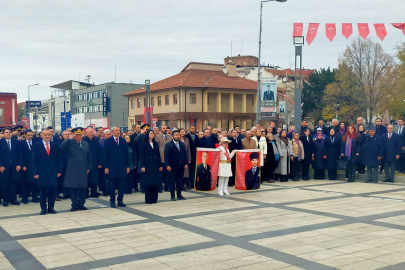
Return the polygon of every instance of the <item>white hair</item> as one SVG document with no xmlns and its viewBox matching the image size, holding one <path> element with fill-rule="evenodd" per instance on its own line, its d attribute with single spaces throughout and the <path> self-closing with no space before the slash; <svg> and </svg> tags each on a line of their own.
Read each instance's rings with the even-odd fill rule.
<svg viewBox="0 0 405 270">
<path fill-rule="evenodd" d="M 111 133 L 111 130 L 110 129 L 106 129 L 105 128 L 104 133 L 109 132 Z"/>
</svg>

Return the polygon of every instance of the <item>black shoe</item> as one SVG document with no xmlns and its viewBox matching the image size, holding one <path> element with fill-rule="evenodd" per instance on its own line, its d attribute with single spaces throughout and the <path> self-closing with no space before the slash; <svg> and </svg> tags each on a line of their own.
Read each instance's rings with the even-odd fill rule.
<svg viewBox="0 0 405 270">
<path fill-rule="evenodd" d="M 139 190 L 140 189 L 136 188 L 135 187 L 134 192 L 139 192 Z"/>
<path fill-rule="evenodd" d="M 12 202 L 11 201 L 11 205 L 20 205 L 20 203 L 16 201 Z"/>
<path fill-rule="evenodd" d="M 77 210 L 77 207 L 72 207 L 70 211 L 72 211 L 72 212 Z"/>
<path fill-rule="evenodd" d="M 89 197 L 93 198 L 99 198 L 99 195 L 98 194 L 94 194 Z"/>
<path fill-rule="evenodd" d="M 116 208 L 117 207 L 115 203 L 116 202 L 111 202 L 111 208 Z"/>
<path fill-rule="evenodd" d="M 374 181 L 370 180 L 368 180 L 363 183 L 372 183 Z"/>
<path fill-rule="evenodd" d="M 68 197 L 64 195 L 61 199 L 64 200 L 68 199 Z"/>
<path fill-rule="evenodd" d="M 61 197 L 58 193 L 56 196 L 56 198 L 62 199 L 61 198 Z"/>
<path fill-rule="evenodd" d="M 382 182 L 391 182 L 391 180 L 385 180 Z"/>
<path fill-rule="evenodd" d="M 163 193 L 162 189 L 161 189 L 157 192 L 162 193 Z M 144 193 L 144 191 L 141 192 Z"/>
<path fill-rule="evenodd" d="M 78 206 L 77 209 L 84 210 L 88 210 L 88 208 L 83 205 L 82 206 Z"/>
<path fill-rule="evenodd" d="M 177 198 L 177 200 L 186 200 L 182 195 L 178 195 Z"/>
<path fill-rule="evenodd" d="M 183 186 L 182 191 L 186 191 L 187 190 L 185 186 L 184 188 Z"/>
<path fill-rule="evenodd" d="M 53 209 L 48 209 L 48 213 L 54 214 L 58 214 L 56 213 L 58 212 Z"/>
<path fill-rule="evenodd" d="M 108 197 L 108 192 L 103 192 L 103 196 L 106 197 Z"/>
<path fill-rule="evenodd" d="M 99 196 L 101 196 L 103 194 L 99 192 L 95 193 Z"/>
<path fill-rule="evenodd" d="M 170 190 L 165 188 L 164 191 L 169 192 Z"/>
<path fill-rule="evenodd" d="M 171 201 L 176 201 L 176 198 L 173 196 L 175 195 L 171 196 Z"/>
<path fill-rule="evenodd" d="M 187 189 L 190 190 L 191 189 L 191 185 L 187 185 Z"/>
<path fill-rule="evenodd" d="M 86 199 L 90 198 L 90 195 L 88 194 L 86 194 Z"/>
<path fill-rule="evenodd" d="M 120 207 L 126 207 L 126 204 L 123 203 L 123 201 L 118 201 L 118 204 L 116 204 Z"/>
<path fill-rule="evenodd" d="M 46 210 L 41 210 L 40 215 L 45 215 L 46 214 Z"/>
<path fill-rule="evenodd" d="M 8 202 L 3 202 L 3 207 L 8 207 L 9 206 Z"/>
<path fill-rule="evenodd" d="M 374 183 L 378 183 L 378 181 L 374 181 Z"/>
<path fill-rule="evenodd" d="M 393 183 L 396 181 L 392 180 L 389 182 Z"/>
</svg>

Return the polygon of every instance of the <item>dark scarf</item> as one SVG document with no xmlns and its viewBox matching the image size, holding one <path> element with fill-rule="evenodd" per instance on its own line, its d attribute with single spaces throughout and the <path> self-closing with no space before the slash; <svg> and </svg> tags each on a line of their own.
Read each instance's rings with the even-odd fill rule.
<svg viewBox="0 0 405 270">
<path fill-rule="evenodd" d="M 286 137 L 280 137 L 281 141 L 286 145 L 284 146 L 288 146 L 288 138 Z"/>
</svg>

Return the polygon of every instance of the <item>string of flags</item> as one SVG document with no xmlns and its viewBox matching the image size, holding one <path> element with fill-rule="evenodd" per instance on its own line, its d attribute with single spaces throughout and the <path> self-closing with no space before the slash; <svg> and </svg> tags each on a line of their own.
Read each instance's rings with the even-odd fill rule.
<svg viewBox="0 0 405 270">
<path fill-rule="evenodd" d="M 320 23 L 309 23 L 308 28 L 306 39 L 309 46 L 316 37 Z M 326 37 L 332 42 L 335 37 L 337 33 L 336 23 L 326 23 L 325 26 L 326 33 Z M 377 36 L 383 41 L 387 35 L 387 30 L 384 23 L 375 23 L 374 26 Z M 357 26 L 359 34 L 363 39 L 366 39 L 370 33 L 369 24 L 367 23 L 358 23 Z M 353 23 L 342 23 L 342 35 L 348 39 L 353 33 Z M 293 37 L 298 36 L 303 36 L 303 23 L 294 23 Z M 392 26 L 401 30 L 405 36 L 405 23 L 392 23 Z"/>
</svg>

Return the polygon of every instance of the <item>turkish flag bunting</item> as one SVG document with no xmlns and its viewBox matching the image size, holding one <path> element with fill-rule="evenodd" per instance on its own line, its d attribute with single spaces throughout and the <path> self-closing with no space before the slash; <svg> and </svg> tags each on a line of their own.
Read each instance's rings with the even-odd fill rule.
<svg viewBox="0 0 405 270">
<path fill-rule="evenodd" d="M 401 29 L 404 35 L 405 35 L 405 23 L 392 23 L 392 25 L 396 28 Z"/>
<path fill-rule="evenodd" d="M 352 23 L 343 23 L 342 26 L 342 35 L 346 37 L 347 40 L 353 33 Z"/>
<path fill-rule="evenodd" d="M 308 45 L 311 45 L 312 42 L 315 38 L 317 34 L 318 26 L 319 28 L 319 23 L 310 23 L 308 29 L 306 40 L 307 40 Z"/>
<path fill-rule="evenodd" d="M 303 36 L 303 23 L 294 23 L 293 37 L 298 36 Z"/>
<path fill-rule="evenodd" d="M 326 37 L 331 41 L 333 41 L 333 40 L 336 35 L 336 24 L 328 23 L 325 26 L 326 33 Z"/>
<path fill-rule="evenodd" d="M 383 41 L 387 35 L 387 31 L 385 25 L 383 24 L 374 24 L 374 28 L 375 26 L 377 36 L 382 40 L 380 41 Z"/>
<path fill-rule="evenodd" d="M 359 36 L 360 35 L 365 41 L 366 39 L 370 33 L 369 27 L 367 23 L 358 23 Z"/>
</svg>

